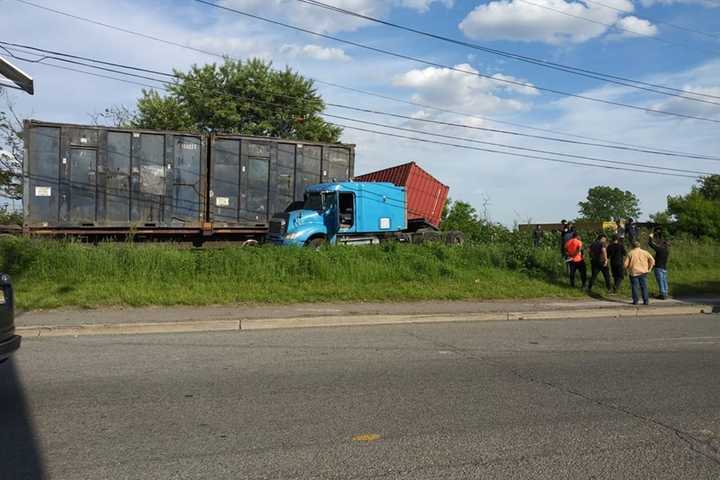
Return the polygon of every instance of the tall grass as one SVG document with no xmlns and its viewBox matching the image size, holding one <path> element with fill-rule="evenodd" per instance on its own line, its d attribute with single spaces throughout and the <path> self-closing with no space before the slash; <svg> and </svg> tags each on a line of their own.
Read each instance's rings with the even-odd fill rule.
<svg viewBox="0 0 720 480">
<path fill-rule="evenodd" d="M 252 302 L 378 301 L 433 299 L 482 299 L 580 296 L 581 292 L 568 288 L 562 261 L 555 244 L 536 249 L 525 243 L 498 243 L 448 247 L 441 245 L 387 245 L 360 247 L 333 247 L 316 251 L 304 248 L 240 247 L 189 249 L 170 244 L 105 243 L 95 246 L 73 242 L 9 238 L 0 239 L 0 268 L 14 277 L 19 308 L 53 308 L 62 306 L 212 304 Z M 685 242 L 674 246 L 671 258 L 671 278 L 682 274 L 686 285 L 712 284 L 711 279 L 720 277 L 720 245 Z"/>
</svg>

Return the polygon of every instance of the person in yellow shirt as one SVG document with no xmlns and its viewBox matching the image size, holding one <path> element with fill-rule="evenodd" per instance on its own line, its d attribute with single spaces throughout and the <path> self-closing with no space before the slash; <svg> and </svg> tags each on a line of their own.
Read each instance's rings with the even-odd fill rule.
<svg viewBox="0 0 720 480">
<path fill-rule="evenodd" d="M 633 305 L 637 305 L 639 294 L 638 290 L 640 290 L 642 295 L 644 305 L 648 305 L 649 301 L 649 297 L 647 279 L 647 275 L 653 268 L 655 264 L 655 260 L 649 252 L 640 248 L 640 242 L 636 240 L 632 244 L 632 248 L 625 259 L 624 266 L 630 276 Z"/>
</svg>

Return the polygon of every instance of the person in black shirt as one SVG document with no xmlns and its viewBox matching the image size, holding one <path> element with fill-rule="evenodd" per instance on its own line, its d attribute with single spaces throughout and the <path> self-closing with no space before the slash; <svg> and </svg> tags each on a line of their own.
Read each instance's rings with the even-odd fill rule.
<svg viewBox="0 0 720 480">
<path fill-rule="evenodd" d="M 588 292 L 591 292 L 594 283 L 598 273 L 602 273 L 605 283 L 606 289 L 609 293 L 611 291 L 610 274 L 608 265 L 607 242 L 607 236 L 604 234 L 600 234 L 590 246 L 591 268 L 591 275 L 588 286 Z"/>
<path fill-rule="evenodd" d="M 625 226 L 625 230 L 629 244 L 631 245 L 637 240 L 639 240 L 639 230 L 637 225 L 632 218 L 628 218 Z"/>
<path fill-rule="evenodd" d="M 565 244 L 567 240 L 566 239 L 567 232 L 569 231 L 568 225 L 566 220 L 561 220 L 560 237 L 559 239 L 560 243 L 560 249 L 562 260 L 566 259 Z"/>
<path fill-rule="evenodd" d="M 660 299 L 666 299 L 668 295 L 667 265 L 669 254 L 669 241 L 661 238 L 656 241 L 654 235 L 650 233 L 649 240 L 649 245 L 655 252 L 655 267 L 654 271 L 660 294 Z"/>
<path fill-rule="evenodd" d="M 620 287 L 625 274 L 624 265 L 624 259 L 627 253 L 623 244 L 615 234 L 612 238 L 612 242 L 607 249 L 608 261 L 613 279 L 613 293 L 616 293 Z"/>
<path fill-rule="evenodd" d="M 541 246 L 543 242 L 544 238 L 544 232 L 542 226 L 538 224 L 533 232 L 533 244 L 536 248 Z"/>
</svg>

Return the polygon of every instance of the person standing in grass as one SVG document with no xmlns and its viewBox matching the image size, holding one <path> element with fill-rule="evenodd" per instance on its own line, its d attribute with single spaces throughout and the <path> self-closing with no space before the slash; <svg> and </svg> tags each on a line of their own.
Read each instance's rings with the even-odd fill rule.
<svg viewBox="0 0 720 480">
<path fill-rule="evenodd" d="M 565 249 L 569 264 L 570 285 L 575 288 L 575 282 L 576 272 L 579 271 L 583 289 L 585 288 L 587 279 L 586 274 L 586 267 L 583 255 L 583 244 L 580 235 L 575 231 L 573 231 L 571 239 L 565 244 Z"/>
<path fill-rule="evenodd" d="M 569 229 L 567 221 L 563 219 L 561 222 L 560 235 L 560 246 L 561 258 L 566 259 L 565 243 L 570 239 L 567 235 L 569 231 Z"/>
<path fill-rule="evenodd" d="M 655 264 L 655 260 L 649 252 L 642 249 L 638 240 L 635 240 L 632 245 L 632 249 L 625 260 L 624 265 L 629 274 L 631 283 L 633 305 L 637 305 L 639 298 L 639 294 L 641 292 L 644 306 L 649 304 L 649 298 L 647 280 L 647 275 L 653 268 Z"/>
<path fill-rule="evenodd" d="M 607 292 L 611 291 L 610 275 L 608 263 L 609 264 L 607 248 L 607 236 L 604 234 L 600 234 L 590 246 L 591 274 L 588 286 L 588 292 L 591 292 L 594 283 L 598 273 L 602 273 L 604 279 Z"/>
<path fill-rule="evenodd" d="M 659 298 L 665 300 L 668 296 L 667 264 L 669 255 L 669 241 L 668 241 L 661 237 L 656 242 L 654 234 L 649 234 L 649 245 L 655 252 L 655 269 L 654 271 L 659 290 Z"/>
<path fill-rule="evenodd" d="M 628 218 L 625 227 L 625 232 L 627 236 L 628 242 L 632 246 L 636 240 L 639 240 L 639 230 L 637 225 L 632 218 Z"/>
<path fill-rule="evenodd" d="M 616 232 L 615 232 L 620 242 L 624 244 L 625 238 L 625 228 L 623 223 L 621 219 L 618 218 L 616 221 Z"/>
<path fill-rule="evenodd" d="M 542 226 L 539 224 L 537 224 L 533 232 L 533 245 L 537 248 L 541 246 L 543 242 L 544 238 L 544 232 Z"/>
<path fill-rule="evenodd" d="M 616 233 L 612 238 L 612 243 L 607 248 L 608 261 L 613 279 L 613 286 L 612 290 L 614 294 L 619 290 L 625 273 L 624 266 L 624 260 L 627 253 L 623 242 Z"/>
</svg>

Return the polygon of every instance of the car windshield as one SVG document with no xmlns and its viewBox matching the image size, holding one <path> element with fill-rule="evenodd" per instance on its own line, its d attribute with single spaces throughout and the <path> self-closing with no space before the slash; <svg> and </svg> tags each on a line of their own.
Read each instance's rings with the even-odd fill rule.
<svg viewBox="0 0 720 480">
<path fill-rule="evenodd" d="M 323 211 L 323 195 L 319 192 L 314 192 L 310 193 L 306 193 L 305 198 L 304 209 L 309 210 Z"/>
</svg>

